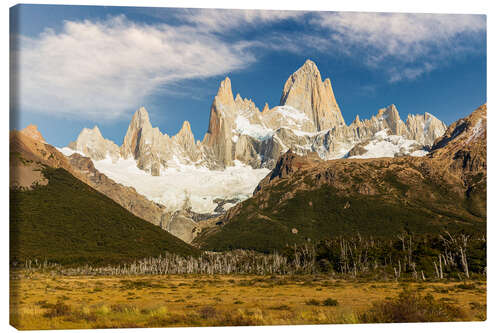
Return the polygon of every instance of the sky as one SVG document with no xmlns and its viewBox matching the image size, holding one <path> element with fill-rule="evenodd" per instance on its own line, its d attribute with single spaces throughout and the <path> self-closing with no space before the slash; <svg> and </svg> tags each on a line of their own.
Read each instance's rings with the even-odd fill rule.
<svg viewBox="0 0 500 333">
<path fill-rule="evenodd" d="M 82 128 L 98 126 L 105 137 L 120 145 L 134 112 L 142 105 L 148 110 L 152 124 L 166 134 L 173 135 L 179 131 L 184 120 L 188 120 L 196 139 L 201 140 L 207 130 L 211 104 L 221 81 L 227 76 L 231 78 L 233 94 L 252 99 L 261 110 L 266 101 L 271 108 L 279 104 L 283 86 L 288 77 L 309 58 L 316 63 L 323 77 L 331 79 L 334 92 L 346 122 L 351 123 L 357 114 L 362 119 L 371 117 L 381 108 L 395 103 L 403 120 L 410 114 L 431 113 L 448 124 L 468 114 L 486 101 L 486 16 L 482 15 L 282 11 L 187 9 L 96 6 L 19 5 L 12 8 L 10 13 L 11 49 L 11 128 L 21 129 L 31 123 L 36 124 L 48 143 L 61 147 L 76 139 Z"/>
</svg>

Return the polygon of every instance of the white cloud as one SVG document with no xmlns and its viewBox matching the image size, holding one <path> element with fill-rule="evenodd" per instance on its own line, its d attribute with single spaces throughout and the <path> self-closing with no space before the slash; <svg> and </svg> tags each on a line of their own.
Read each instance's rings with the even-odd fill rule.
<svg viewBox="0 0 500 333">
<path fill-rule="evenodd" d="M 306 13 L 302 11 L 259 10 L 231 10 L 209 9 L 187 9 L 179 14 L 178 17 L 207 31 L 218 32 L 226 32 L 232 29 L 239 29 L 247 26 L 259 28 L 262 25 L 275 23 L 282 20 L 291 19 L 297 19 Z"/>
<path fill-rule="evenodd" d="M 349 53 L 354 52 L 362 58 L 365 64 L 373 68 L 384 67 L 389 68 L 390 81 L 394 82 L 404 79 L 414 79 L 425 73 L 434 69 L 451 58 L 476 51 L 475 37 L 486 30 L 486 17 L 482 15 L 417 14 L 393 13 L 361 13 L 345 12 L 341 13 L 325 12 L 316 16 L 311 23 L 329 31 L 328 37 L 331 47 Z M 391 62 L 393 67 L 387 67 L 387 62 Z"/>
<path fill-rule="evenodd" d="M 96 119 L 115 118 L 137 106 L 149 95 L 162 85 L 190 78 L 202 78 L 223 74 L 246 67 L 255 61 L 254 55 L 246 51 L 246 44 L 224 42 L 220 38 L 190 26 L 148 25 L 131 22 L 122 15 L 101 22 L 81 21 L 66 21 L 61 32 L 46 31 L 36 38 L 20 37 L 17 57 L 19 73 L 19 102 L 22 109 Z"/>
</svg>

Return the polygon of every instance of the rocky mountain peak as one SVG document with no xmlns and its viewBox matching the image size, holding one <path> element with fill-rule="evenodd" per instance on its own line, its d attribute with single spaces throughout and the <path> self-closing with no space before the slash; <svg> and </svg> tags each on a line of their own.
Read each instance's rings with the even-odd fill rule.
<svg viewBox="0 0 500 333">
<path fill-rule="evenodd" d="M 400 119 L 399 113 L 395 105 L 393 104 L 392 104 L 385 108 L 383 108 L 378 111 L 377 118 L 380 118 L 389 119 L 393 121 L 399 121 Z"/>
<path fill-rule="evenodd" d="M 141 106 L 135 113 L 132 119 L 131 124 L 134 124 L 137 128 L 148 127 L 152 127 L 149 116 L 149 114 L 145 107 Z"/>
<path fill-rule="evenodd" d="M 95 125 L 92 129 L 84 128 L 81 132 L 76 140 L 68 145 L 68 147 L 79 152 L 81 152 L 85 155 L 95 160 L 101 160 L 107 158 L 108 156 L 115 160 L 119 158 L 119 147 L 111 141 L 104 138 L 101 133 L 97 125 Z"/>
<path fill-rule="evenodd" d="M 174 137 L 176 141 L 180 144 L 186 149 L 195 145 L 195 142 L 193 133 L 192 133 L 190 124 L 188 121 L 184 121 L 182 126 L 180 130 Z"/>
<path fill-rule="evenodd" d="M 130 155 L 137 159 L 138 153 L 138 148 L 140 144 L 141 139 L 145 139 L 146 137 L 151 135 L 152 131 L 152 126 L 150 122 L 149 115 L 147 111 L 144 107 L 140 107 L 134 114 L 127 130 L 123 143 L 121 147 L 121 155 L 127 159 Z"/>
<path fill-rule="evenodd" d="M 220 84 L 217 94 L 214 99 L 214 103 L 227 104 L 229 104 L 234 103 L 234 99 L 232 89 L 231 82 L 229 78 L 230 77 L 226 77 Z"/>
<path fill-rule="evenodd" d="M 412 139 L 416 140 L 429 147 L 433 145 L 434 141 L 444 134 L 447 128 L 445 124 L 440 120 L 431 114 L 427 112 L 423 115 L 408 115 L 406 122 L 406 126 L 410 135 Z"/>
<path fill-rule="evenodd" d="M 484 103 L 469 115 L 455 122 L 448 127 L 446 131 L 434 144 L 432 148 L 432 157 L 448 151 L 448 147 L 464 149 L 472 149 L 477 145 L 481 148 L 479 149 L 485 151 L 486 143 L 487 117 L 487 107 Z"/>
<path fill-rule="evenodd" d="M 320 131 L 331 128 L 345 125 L 345 123 L 333 92 L 331 81 L 328 79 L 323 82 L 319 71 L 315 63 L 311 60 L 307 60 L 302 67 L 301 67 L 289 77 L 284 86 L 280 103 L 281 106 L 290 106 L 305 113 L 312 122 L 314 127 L 309 131 Z"/>
<path fill-rule="evenodd" d="M 355 125 L 360 125 L 361 123 L 359 115 L 356 115 L 354 122 Z"/>
<path fill-rule="evenodd" d="M 99 141 L 104 139 L 97 125 L 95 125 L 92 129 L 86 128 L 82 129 L 76 141 L 78 144 L 78 142 L 83 143 L 87 143 Z"/>
<path fill-rule="evenodd" d="M 37 141 L 43 142 L 44 143 L 46 142 L 42 135 L 39 131 L 36 125 L 30 124 L 28 126 L 20 131 L 23 134 Z"/>
<path fill-rule="evenodd" d="M 284 178 L 298 170 L 305 169 L 312 166 L 316 165 L 323 161 L 316 152 L 311 152 L 307 154 L 303 155 L 296 154 L 292 150 L 288 150 L 288 151 L 280 156 L 277 161 L 275 166 L 271 172 L 259 183 L 254 192 L 254 194 L 258 192 L 266 185 L 270 183 L 273 179 L 277 178 L 281 179 Z"/>
<path fill-rule="evenodd" d="M 395 105 L 393 103 L 387 107 L 379 110 L 376 117 L 380 123 L 386 124 L 382 127 L 390 129 L 390 130 L 393 135 L 397 135 L 407 137 L 408 135 L 408 130 L 405 124 L 401 119 L 398 111 Z"/>
<path fill-rule="evenodd" d="M 237 93 L 235 100 L 235 102 L 243 103 L 243 100 L 239 93 Z"/>
<path fill-rule="evenodd" d="M 303 66 L 299 68 L 296 72 L 302 72 L 311 73 L 312 75 L 319 76 L 317 75 L 321 76 L 320 72 L 316 64 L 312 60 L 308 59 L 307 59 L 303 65 Z"/>
<path fill-rule="evenodd" d="M 268 103 L 266 102 L 262 110 L 262 113 L 265 114 L 269 112 L 270 111 Z"/>
<path fill-rule="evenodd" d="M 100 130 L 96 124 L 91 130 L 88 131 L 91 133 L 93 134 L 91 135 L 96 135 L 98 137 L 102 137 L 102 135 L 100 131 Z"/>
<path fill-rule="evenodd" d="M 180 131 L 179 133 L 192 133 L 191 129 L 190 122 L 186 120 L 187 121 L 184 121 Z"/>
</svg>

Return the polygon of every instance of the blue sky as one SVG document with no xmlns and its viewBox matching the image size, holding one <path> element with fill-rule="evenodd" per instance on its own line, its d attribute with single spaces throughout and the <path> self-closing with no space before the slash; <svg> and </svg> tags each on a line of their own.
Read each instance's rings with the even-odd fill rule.
<svg viewBox="0 0 500 333">
<path fill-rule="evenodd" d="M 162 132 L 172 135 L 179 130 L 184 120 L 189 120 L 196 138 L 201 140 L 207 129 L 210 107 L 220 81 L 229 76 L 232 82 L 233 92 L 252 99 L 260 109 L 267 101 L 271 107 L 279 104 L 283 85 L 287 78 L 308 59 L 315 61 L 324 78 L 330 78 L 345 120 L 350 123 L 358 113 L 361 118 L 369 118 L 381 108 L 394 103 L 404 120 L 408 114 L 430 112 L 448 124 L 466 115 L 486 100 L 486 17 L 481 15 L 449 15 L 325 12 L 218 10 L 121 7 L 22 5 L 11 9 L 12 56 L 18 93 L 11 102 L 12 110 L 19 116 L 11 118 L 11 128 L 22 128 L 31 123 L 36 124 L 48 142 L 57 146 L 63 146 L 75 139 L 82 128 L 98 125 L 105 137 L 121 144 L 133 113 L 141 106 L 147 107 L 154 127 L 158 126 Z"/>
</svg>

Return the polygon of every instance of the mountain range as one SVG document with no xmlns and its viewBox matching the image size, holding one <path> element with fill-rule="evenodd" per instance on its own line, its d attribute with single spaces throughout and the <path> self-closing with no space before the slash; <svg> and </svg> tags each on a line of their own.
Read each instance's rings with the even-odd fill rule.
<svg viewBox="0 0 500 333">
<path fill-rule="evenodd" d="M 69 157 L 75 153 L 91 158 L 97 169 L 118 183 L 136 188 L 138 192 L 158 204 L 167 207 L 149 220 L 187 241 L 191 241 L 200 232 L 199 221 L 219 215 L 238 202 L 250 197 L 255 186 L 276 164 L 282 154 L 290 150 L 300 155 L 316 152 L 321 159 L 390 157 L 399 156 L 422 156 L 427 154 L 434 141 L 446 131 L 446 125 L 431 114 L 409 115 L 404 122 L 400 117 L 397 108 L 393 105 L 380 109 L 371 119 L 361 120 L 358 115 L 351 124 L 347 126 L 335 97 L 330 79 L 323 80 L 315 63 L 308 59 L 285 83 L 281 94 L 280 105 L 270 108 L 267 103 L 261 111 L 251 99 L 243 98 L 238 94 L 234 97 L 230 79 L 226 78 L 221 83 L 211 106 L 208 129 L 202 141 L 196 141 L 188 121 L 184 122 L 180 131 L 172 136 L 161 133 L 160 128 L 152 126 L 147 110 L 143 106 L 135 112 L 120 146 L 104 138 L 97 126 L 92 129 L 83 129 L 76 139 L 60 150 Z M 203 179 L 202 183 L 214 183 L 210 189 L 201 188 L 195 179 Z M 162 178 L 156 181 L 143 176 L 139 182 L 140 169 L 146 174 Z M 171 178 L 184 177 L 184 183 L 172 183 Z M 193 182 L 189 182 L 186 170 L 191 170 Z M 224 177 L 215 177 L 217 171 L 224 172 Z M 132 168 L 138 168 L 132 175 L 127 173 Z M 175 176 L 172 170 L 181 170 Z M 230 184 L 225 185 L 221 178 Z"/>
<path fill-rule="evenodd" d="M 83 130 L 75 141 L 69 144 L 68 148 L 82 153 L 94 160 L 101 160 L 109 157 L 113 160 L 134 158 L 138 168 L 158 177 L 166 168 L 182 165 L 191 165 L 213 169 L 222 169 L 238 162 L 256 168 L 273 168 L 278 158 L 289 149 L 299 154 L 305 154 L 310 151 L 318 153 L 321 158 L 326 160 L 348 156 L 363 156 L 372 140 L 383 141 L 377 134 L 384 130 L 386 135 L 397 136 L 384 141 L 391 148 L 381 149 L 379 155 L 397 155 L 425 154 L 425 147 L 429 148 L 446 130 L 446 125 L 431 114 L 409 115 L 405 123 L 400 118 L 399 113 L 394 104 L 379 110 L 371 119 L 360 120 L 358 115 L 352 124 L 346 125 L 333 91 L 330 79 L 322 80 L 320 72 L 314 62 L 307 60 L 303 66 L 290 76 L 284 85 L 279 106 L 270 109 L 266 104 L 261 112 L 251 99 L 242 98 L 238 93 L 234 98 L 229 77 L 222 81 L 211 106 L 208 129 L 202 141 L 195 141 L 189 122 L 185 121 L 180 131 L 171 137 L 152 126 L 147 110 L 142 106 L 133 116 L 121 146 L 103 138 L 98 128 Z"/>
<path fill-rule="evenodd" d="M 11 133 L 11 187 L 20 193 L 37 191 L 58 179 L 51 170 L 64 170 L 72 177 L 107 197 L 143 222 L 147 221 L 188 243 L 210 250 L 246 248 L 264 251 L 341 234 L 363 234 L 382 237 L 403 230 L 422 232 L 465 229 L 475 232 L 484 231 L 486 216 L 486 105 L 481 106 L 469 116 L 448 126 L 431 114 L 410 115 L 403 122 L 395 105 L 382 108 L 370 119 L 360 120 L 358 115 L 350 125 L 346 124 L 334 94 L 330 79 L 323 80 L 316 65 L 309 60 L 285 81 L 279 105 L 271 108 L 266 104 L 261 112 L 250 99 L 234 96 L 229 77 L 222 81 L 211 106 L 208 129 L 202 141 L 196 141 L 187 120 L 176 135 L 170 136 L 153 127 L 146 109 L 142 106 L 133 115 L 121 146 L 104 138 L 98 127 L 83 129 L 76 140 L 61 149 L 47 144 L 34 125 Z"/>
</svg>

